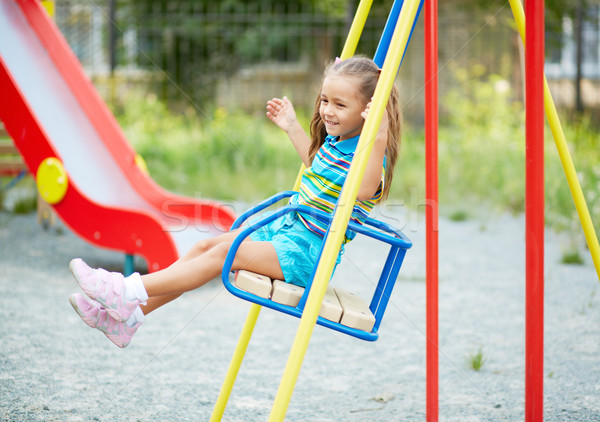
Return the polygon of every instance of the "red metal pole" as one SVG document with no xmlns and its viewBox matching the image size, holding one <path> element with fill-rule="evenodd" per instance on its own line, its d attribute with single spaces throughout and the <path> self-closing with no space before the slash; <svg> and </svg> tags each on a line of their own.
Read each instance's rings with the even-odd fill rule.
<svg viewBox="0 0 600 422">
<path fill-rule="evenodd" d="M 426 307 L 427 343 L 426 347 L 427 371 L 426 420 L 432 422 L 437 422 L 439 415 L 439 363 L 438 340 L 438 153 L 437 149 L 438 137 L 438 49 L 437 16 L 437 0 L 427 0 L 425 10 L 425 121 L 426 187 L 426 292 L 427 303 Z"/>
<path fill-rule="evenodd" d="M 526 330 L 525 353 L 525 421 L 531 422 L 543 420 L 544 304 L 544 102 L 543 82 L 544 68 L 544 0 L 526 0 L 525 4 L 526 28 L 525 62 L 526 76 Z"/>
</svg>

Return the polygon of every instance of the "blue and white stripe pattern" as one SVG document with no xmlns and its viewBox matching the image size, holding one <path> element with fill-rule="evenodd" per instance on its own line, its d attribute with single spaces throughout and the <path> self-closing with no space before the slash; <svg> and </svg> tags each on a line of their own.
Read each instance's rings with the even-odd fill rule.
<svg viewBox="0 0 600 422">
<path fill-rule="evenodd" d="M 291 197 L 290 203 L 306 205 L 329 213 L 333 213 L 349 170 L 359 140 L 358 136 L 339 142 L 338 137 L 327 136 L 323 145 L 316 154 L 311 166 L 305 170 L 301 180 L 301 185 L 298 194 Z M 370 212 L 381 197 L 383 191 L 385 175 L 385 158 L 384 161 L 381 182 L 377 191 L 371 199 L 366 201 L 356 201 L 352 214 L 351 220 L 361 224 L 366 220 Z M 327 225 L 304 213 L 299 216 L 303 224 L 310 230 L 324 237 L 327 230 Z M 357 234 L 347 229 L 345 243 L 353 239 Z"/>
</svg>

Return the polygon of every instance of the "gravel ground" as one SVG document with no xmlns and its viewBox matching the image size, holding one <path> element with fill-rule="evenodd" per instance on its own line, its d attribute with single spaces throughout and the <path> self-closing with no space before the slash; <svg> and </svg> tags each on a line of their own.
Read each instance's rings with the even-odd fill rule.
<svg viewBox="0 0 600 422">
<path fill-rule="evenodd" d="M 123 255 L 90 246 L 59 224 L 46 232 L 38 226 L 33 215 L 20 216 L 0 212 L 0 421 L 101 421 L 208 420 L 250 305 L 230 295 L 217 280 L 150 314 L 129 347 L 121 351 L 97 331 L 87 328 L 72 310 L 66 297 L 78 289 L 68 269 L 68 260 L 79 255 L 92 265 L 117 270 L 123 267 Z M 440 421 L 515 421 L 524 419 L 524 218 L 497 217 L 490 221 L 440 222 L 440 391 Z M 376 343 L 365 342 L 319 327 L 315 329 L 287 414 L 288 421 L 414 421 L 425 420 L 425 346 L 424 219 L 421 215 L 391 216 L 392 222 L 403 226 L 415 245 L 408 254 Z M 562 237 L 548 231 L 546 249 L 544 412 L 546 421 L 600 421 L 600 284 L 585 250 L 585 266 L 559 265 Z M 258 421 L 267 419 L 299 320 L 263 309 L 224 417 L 226 421 Z M 368 240 L 358 239 L 349 246 L 333 282 L 362 295 L 370 295 L 381 265 L 382 248 Z M 480 371 L 469 370 L 465 362 L 481 349 L 485 360 Z"/>
</svg>

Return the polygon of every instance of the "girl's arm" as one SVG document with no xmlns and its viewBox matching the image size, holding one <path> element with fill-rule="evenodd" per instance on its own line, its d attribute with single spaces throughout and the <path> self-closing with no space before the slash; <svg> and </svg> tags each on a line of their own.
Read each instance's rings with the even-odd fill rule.
<svg viewBox="0 0 600 422">
<path fill-rule="evenodd" d="M 385 112 L 375 138 L 374 144 L 364 173 L 363 180 L 358 192 L 357 199 L 361 201 L 370 200 L 376 193 L 382 181 L 382 170 L 387 144 L 388 121 L 387 112 Z M 361 113 L 362 117 L 366 119 L 371 105 L 370 101 L 363 112 Z"/>
<path fill-rule="evenodd" d="M 291 102 L 286 96 L 282 99 L 274 98 L 267 102 L 267 117 L 283 130 L 285 131 L 298 153 L 303 163 L 306 167 L 310 167 L 309 156 L 309 149 L 311 141 L 308 135 L 300 125 L 297 119 L 294 108 Z"/>
</svg>

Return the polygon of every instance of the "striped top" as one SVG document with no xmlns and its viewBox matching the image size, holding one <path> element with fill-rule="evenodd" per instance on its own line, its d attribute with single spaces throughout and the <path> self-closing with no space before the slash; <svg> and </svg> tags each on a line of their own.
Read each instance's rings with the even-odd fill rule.
<svg viewBox="0 0 600 422">
<path fill-rule="evenodd" d="M 359 138 L 359 136 L 338 142 L 338 137 L 327 136 L 322 147 L 317 152 L 310 167 L 305 170 L 301 180 L 299 192 L 290 198 L 290 203 L 310 206 L 328 213 L 333 213 L 349 170 Z M 384 159 L 381 182 L 377 191 L 371 200 L 364 201 L 356 201 L 351 217 L 352 221 L 363 224 L 376 203 L 382 196 L 385 174 L 385 157 Z M 303 212 L 299 217 L 303 224 L 310 230 L 324 237 L 328 225 Z M 356 233 L 347 229 L 344 244 L 355 238 Z"/>
</svg>

